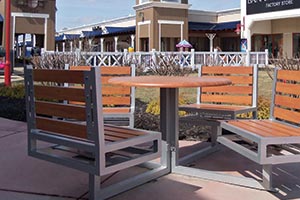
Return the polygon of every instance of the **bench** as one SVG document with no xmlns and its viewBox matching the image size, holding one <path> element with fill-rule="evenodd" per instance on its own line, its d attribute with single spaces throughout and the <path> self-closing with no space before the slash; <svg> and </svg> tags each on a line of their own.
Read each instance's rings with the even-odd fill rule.
<svg viewBox="0 0 300 200">
<path fill-rule="evenodd" d="M 130 66 L 101 66 L 101 70 L 102 94 L 103 97 L 102 102 L 103 106 L 104 118 L 106 124 L 112 124 L 125 126 L 129 125 L 129 127 L 134 127 L 134 122 L 135 100 L 135 87 L 129 87 L 119 86 L 108 84 L 108 80 L 113 77 L 122 76 L 135 76 L 135 64 Z M 70 66 L 69 69 L 72 70 L 90 70 L 91 66 Z M 79 103 L 77 102 L 71 102 L 74 103 Z"/>
<path fill-rule="evenodd" d="M 270 118 L 266 120 L 246 119 L 248 120 L 231 120 L 221 121 L 220 127 L 221 127 L 217 141 L 222 144 L 231 149 L 257 163 L 262 165 L 262 186 L 267 190 L 273 191 L 272 180 L 272 165 L 284 163 L 289 163 L 300 162 L 300 97 L 300 71 L 280 70 L 276 69 L 274 79 Z M 223 130 L 230 132 L 235 135 L 222 135 Z"/>
<path fill-rule="evenodd" d="M 161 157 L 161 133 L 157 132 L 141 130 L 128 127 L 123 127 L 111 125 L 104 125 L 103 112 L 101 93 L 100 68 L 96 68 L 92 67 L 90 71 L 74 70 L 59 70 L 33 69 L 29 65 L 25 70 L 25 79 L 27 114 L 28 136 L 28 154 L 33 157 L 48 161 L 85 172 L 89 174 L 89 199 L 105 199 L 125 191 L 159 177 L 167 173 L 166 167 L 162 166 L 158 164 L 150 170 L 111 185 L 103 187 L 100 180 L 101 176 L 111 174 L 121 170 L 127 169 Z M 84 102 L 84 104 L 65 104 L 66 101 L 75 101 Z M 73 84 L 79 84 L 84 87 L 69 87 Z M 80 153 L 85 151 L 85 155 Z"/>
<path fill-rule="evenodd" d="M 204 125 L 211 126 L 212 130 L 211 139 L 215 142 L 217 132 L 217 128 L 220 123 L 216 120 L 225 119 L 236 119 L 239 114 L 243 114 L 252 113 L 252 117 L 256 119 L 257 105 L 257 87 L 258 71 L 257 66 L 200 66 L 198 72 L 198 76 L 203 77 L 224 77 L 229 79 L 232 81 L 232 85 L 217 87 L 208 87 L 198 88 L 197 93 L 197 102 L 194 104 L 184 105 L 180 106 L 180 110 L 187 111 L 188 115 L 180 119 L 181 122 L 190 123 L 197 125 Z"/>
</svg>

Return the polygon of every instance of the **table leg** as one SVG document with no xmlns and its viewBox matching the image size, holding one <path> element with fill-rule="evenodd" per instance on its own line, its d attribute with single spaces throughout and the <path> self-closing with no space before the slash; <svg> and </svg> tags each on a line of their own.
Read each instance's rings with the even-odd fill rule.
<svg viewBox="0 0 300 200">
<path fill-rule="evenodd" d="M 170 172 L 172 172 L 174 167 L 178 166 L 178 159 L 179 143 L 178 145 L 179 132 L 178 123 L 179 125 L 178 114 L 178 88 L 161 88 L 160 91 L 160 126 L 162 134 L 162 138 L 163 142 L 165 142 L 167 149 L 167 153 L 162 155 L 165 155 L 166 157 L 163 156 L 162 160 L 162 164 L 164 164 L 170 167 Z"/>
</svg>

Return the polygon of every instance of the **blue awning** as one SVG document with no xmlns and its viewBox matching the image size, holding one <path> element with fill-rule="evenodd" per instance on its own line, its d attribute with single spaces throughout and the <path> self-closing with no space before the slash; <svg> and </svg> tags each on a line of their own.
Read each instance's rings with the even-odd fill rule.
<svg viewBox="0 0 300 200">
<path fill-rule="evenodd" d="M 56 42 L 63 41 L 64 35 L 58 35 L 60 36 L 56 36 L 55 39 Z"/>
<path fill-rule="evenodd" d="M 3 16 L 0 14 L 0 22 L 3 22 L 4 20 Z"/>
<path fill-rule="evenodd" d="M 228 30 L 232 30 L 236 29 L 238 23 L 239 25 L 240 23 L 240 21 L 236 21 L 232 22 L 228 22 L 218 23 L 214 23 L 196 22 L 189 22 L 189 30 L 192 31 L 217 31 Z"/>
<path fill-rule="evenodd" d="M 104 30 L 103 35 L 114 34 L 128 33 L 135 32 L 135 26 L 130 26 L 132 27 L 105 27 L 106 29 L 106 33 Z"/>
<path fill-rule="evenodd" d="M 103 35 L 102 34 L 102 30 L 95 30 L 91 31 L 82 31 L 82 37 L 90 38 L 94 37 Z"/>
</svg>

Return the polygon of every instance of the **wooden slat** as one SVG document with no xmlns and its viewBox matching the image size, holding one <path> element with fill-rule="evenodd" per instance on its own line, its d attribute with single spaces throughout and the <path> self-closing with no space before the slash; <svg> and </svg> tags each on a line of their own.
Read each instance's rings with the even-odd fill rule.
<svg viewBox="0 0 300 200">
<path fill-rule="evenodd" d="M 238 111 L 248 109 L 251 107 L 247 106 L 237 106 L 231 105 L 215 104 L 206 104 L 203 103 L 199 104 L 195 104 L 185 105 L 182 107 L 193 108 L 207 110 L 214 110 L 218 109 L 216 110 L 233 111 Z"/>
<path fill-rule="evenodd" d="M 127 66 L 101 66 L 101 74 L 104 75 L 131 75 L 131 67 Z M 83 70 L 87 71 L 91 69 L 91 67 L 89 66 L 72 66 L 71 65 L 70 70 Z"/>
<path fill-rule="evenodd" d="M 201 94 L 201 102 L 215 102 L 226 103 L 230 104 L 230 103 L 234 104 L 245 105 L 252 105 L 252 97 L 250 96 L 239 96 L 221 95 L 217 95 Z"/>
<path fill-rule="evenodd" d="M 249 84 L 253 84 L 253 77 L 251 76 L 202 76 L 205 77 L 218 78 L 222 78 L 220 77 L 230 79 L 232 82 L 232 84 L 244 84 L 248 85 Z"/>
<path fill-rule="evenodd" d="M 241 66 L 236 67 L 232 67 L 228 66 L 224 67 L 218 66 L 206 66 L 201 68 L 202 70 L 202 74 L 235 74 L 253 74 L 253 67 L 239 67 Z"/>
<path fill-rule="evenodd" d="M 85 121 L 86 119 L 85 107 L 80 106 L 63 104 L 47 102 L 37 101 L 35 104 L 36 113 L 39 114 L 50 116 L 54 116 L 59 117 L 74 119 Z"/>
<path fill-rule="evenodd" d="M 130 108 L 128 107 L 104 107 L 103 110 L 104 115 L 106 113 L 128 113 L 130 112 Z"/>
<path fill-rule="evenodd" d="M 284 96 L 276 95 L 275 101 L 275 105 L 280 106 L 282 106 L 287 108 L 300 109 L 300 98 L 293 98 L 288 96 Z"/>
<path fill-rule="evenodd" d="M 296 85 L 297 84 L 292 84 L 281 82 L 277 82 L 276 87 L 276 92 L 279 92 L 287 94 L 291 94 L 300 95 L 300 84 Z"/>
<path fill-rule="evenodd" d="M 108 97 L 104 96 L 102 99 L 102 104 L 113 105 L 130 105 L 131 99 L 130 97 L 114 97 L 110 96 Z"/>
<path fill-rule="evenodd" d="M 47 82 L 66 83 L 73 83 L 84 84 L 84 75 L 83 71 L 79 71 L 61 70 L 53 70 L 35 69 L 37 70 L 33 70 L 33 73 L 34 81 Z"/>
<path fill-rule="evenodd" d="M 110 66 L 106 66 L 104 67 L 105 66 L 101 67 L 101 71 L 102 75 L 107 75 L 105 74 L 112 75 L 129 75 L 130 77 L 131 73 L 131 67 L 125 66 L 116 66 L 118 67 Z"/>
<path fill-rule="evenodd" d="M 61 87 L 46 86 L 34 86 L 35 97 L 39 99 L 51 99 L 62 100 L 79 101 L 84 102 L 85 100 L 85 96 L 84 89 L 82 88 Z"/>
<path fill-rule="evenodd" d="M 275 107 L 274 110 L 274 117 L 279 119 L 284 120 L 298 124 L 300 124 L 300 112 L 297 112 L 284 109 L 277 107 Z"/>
<path fill-rule="evenodd" d="M 294 128 L 293 127 L 284 125 L 277 122 L 273 122 L 269 120 L 233 120 L 228 122 L 228 123 L 244 130 L 249 131 L 255 134 L 259 135 L 263 137 L 284 137 L 295 136 L 299 136 L 300 132 L 300 129 Z"/>
<path fill-rule="evenodd" d="M 102 95 L 130 95 L 131 93 L 131 88 L 129 87 L 115 87 L 105 86 L 106 85 L 102 86 Z"/>
<path fill-rule="evenodd" d="M 277 79 L 286 80 L 291 80 L 298 81 L 299 83 L 300 79 L 300 71 L 290 70 L 279 70 L 278 73 Z"/>
<path fill-rule="evenodd" d="M 85 139 L 87 139 L 86 126 L 81 124 L 72 123 L 70 122 L 57 120 L 53 119 L 50 119 L 38 117 L 36 119 L 36 124 L 37 128 L 42 130 L 51 132 L 68 136 L 80 138 Z"/>
<path fill-rule="evenodd" d="M 214 92 L 236 94 L 252 94 L 253 92 L 252 86 L 220 86 L 216 87 L 202 87 L 202 92 Z"/>
<path fill-rule="evenodd" d="M 147 132 L 140 130 L 133 129 L 124 127 L 119 127 L 108 125 L 104 125 L 104 130 L 107 131 L 111 131 L 118 132 L 122 133 L 136 136 L 143 135 L 147 134 Z"/>
</svg>

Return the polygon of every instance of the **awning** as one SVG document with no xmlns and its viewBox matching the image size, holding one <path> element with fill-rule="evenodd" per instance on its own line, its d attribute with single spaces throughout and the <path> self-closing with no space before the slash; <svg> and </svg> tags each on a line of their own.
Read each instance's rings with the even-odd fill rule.
<svg viewBox="0 0 300 200">
<path fill-rule="evenodd" d="M 196 22 L 189 22 L 189 30 L 192 31 L 217 31 L 228 30 L 232 30 L 236 29 L 238 23 L 239 25 L 240 23 L 240 21 L 236 21 L 232 22 L 228 22 L 218 23 L 214 23 Z"/>
<path fill-rule="evenodd" d="M 80 37 L 92 38 L 97 36 L 101 36 L 102 34 L 102 30 L 94 30 L 92 31 L 82 31 L 82 36 Z"/>
<path fill-rule="evenodd" d="M 105 27 L 105 29 L 107 30 L 103 31 L 103 35 L 114 34 L 129 33 L 134 33 L 136 28 L 134 27 L 136 26 L 133 26 L 129 27 Z"/>
</svg>

